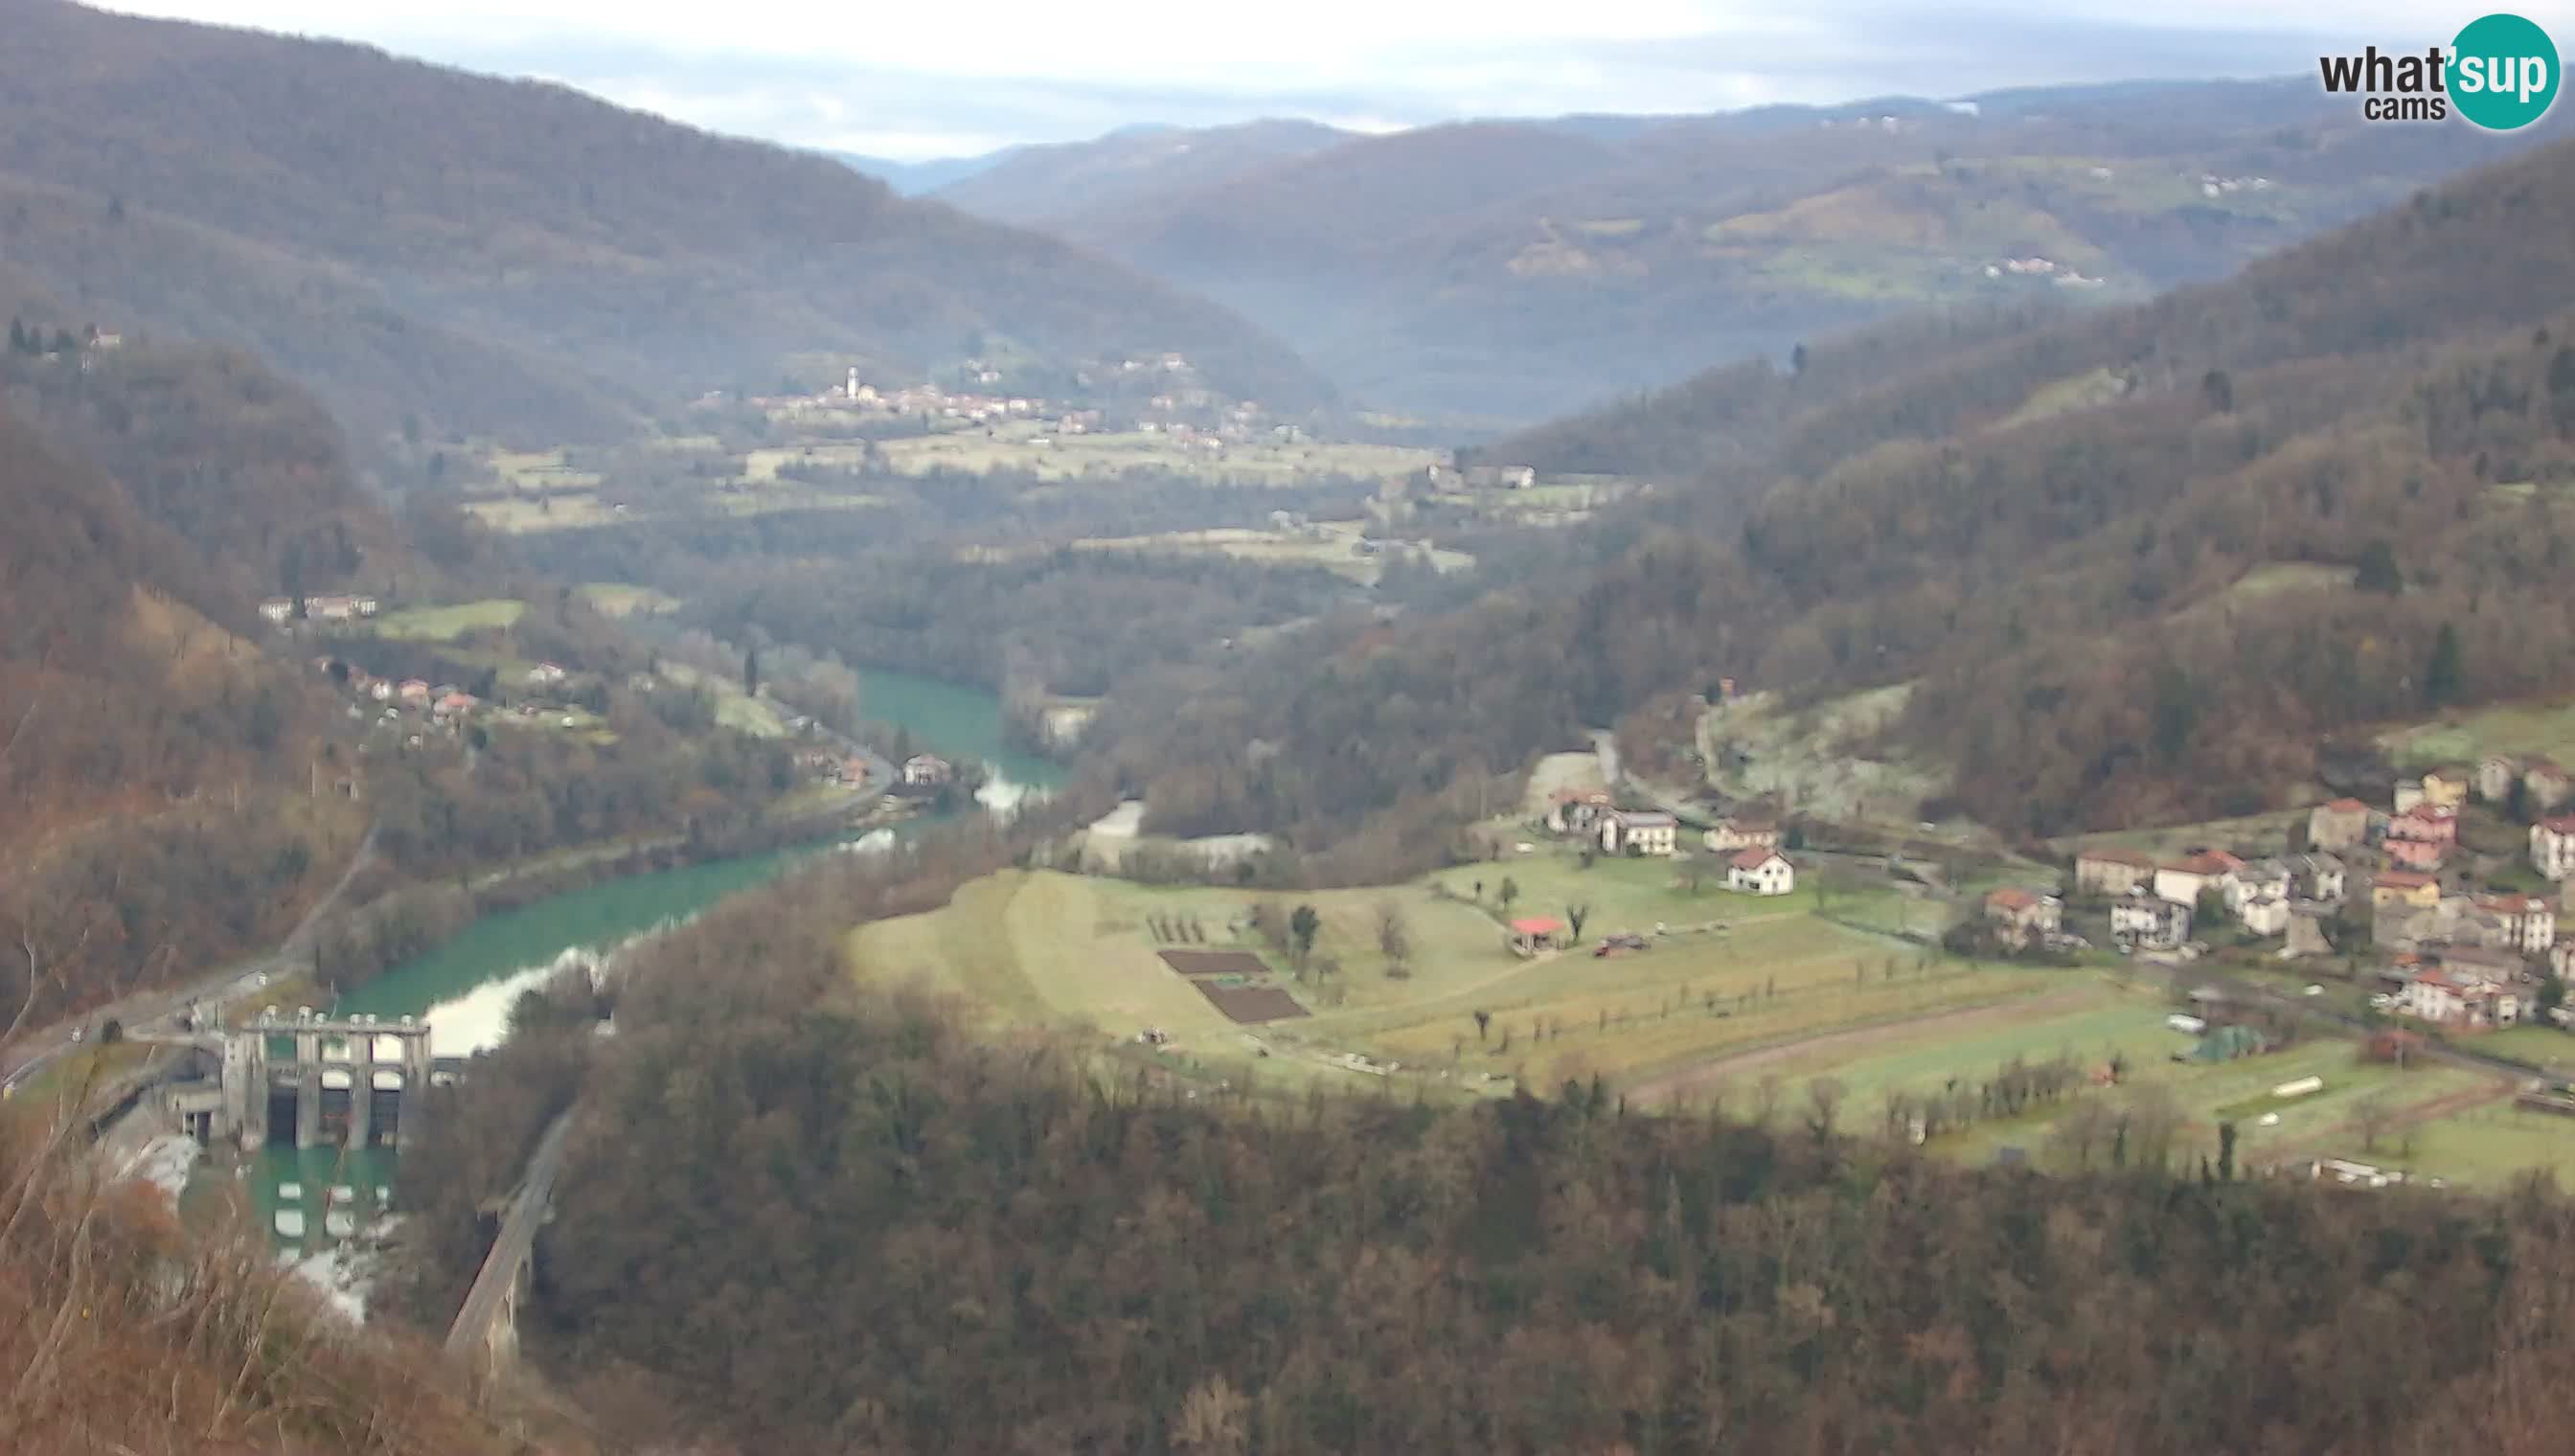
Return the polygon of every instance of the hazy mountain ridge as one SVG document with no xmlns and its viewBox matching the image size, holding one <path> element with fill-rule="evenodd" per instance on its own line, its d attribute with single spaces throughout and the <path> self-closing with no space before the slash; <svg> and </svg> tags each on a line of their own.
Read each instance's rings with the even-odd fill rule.
<svg viewBox="0 0 2575 1456">
<path fill-rule="evenodd" d="M 1928 304 L 2010 300 L 2057 288 L 2070 296 L 2125 298 L 2227 273 L 2250 259 L 2393 202 L 2415 187 L 2528 144 L 2467 129 L 2372 126 L 2301 78 L 2273 82 L 2151 83 L 2018 90 L 1949 102 L 1906 98 L 1695 117 L 1482 122 L 1364 137 L 1207 182 L 1047 217 L 1047 227 L 1230 304 L 1283 335 L 1355 395 L 1388 406 L 1537 418 L 1757 351 L 1781 357 L 1798 339 Z M 2027 275 L 1998 271 L 2033 257 L 2052 266 Z"/>
<path fill-rule="evenodd" d="M 1241 674 L 1126 705 L 1106 729 L 1164 833 L 1216 821 L 1332 847 L 1334 872 L 1368 883 L 1445 843 L 1427 795 L 1389 810 L 1401 796 L 1527 761 L 1614 718 L 1628 761 L 1680 783 L 1694 777 L 1691 700 L 1725 677 L 1805 703 L 1900 684 L 1911 696 L 1878 744 L 1949 786 L 1921 817 L 1958 811 L 2014 836 L 2198 820 L 2280 805 L 2310 779 L 2321 742 L 2459 707 L 2575 689 L 2575 143 L 2535 149 L 2211 283 L 2132 306 L 1905 320 L 1815 342 L 1800 373 L 1758 359 L 1711 372 L 1685 387 L 1499 443 L 1485 454 L 1564 470 L 1651 472 L 1662 488 L 1641 505 L 1508 563 L 1486 603 L 1283 646 Z M 1239 744 L 1253 730 L 1286 743 L 1260 774 L 1241 770 Z M 2365 589 L 2361 563 L 2393 559 Z"/>
<path fill-rule="evenodd" d="M 1224 310 L 1054 241 L 902 198 L 830 160 L 707 135 L 544 83 L 500 81 L 390 57 L 361 47 L 114 16 L 50 0 L 0 0 L 15 65 L 0 111 L 0 253 L 32 287 L 101 324 L 256 343 L 344 409 L 380 424 L 408 413 L 544 439 L 615 433 L 633 411 L 717 386 L 773 387 L 788 354 L 831 353 L 897 378 L 960 359 L 996 339 L 1058 359 L 1180 350 L 1223 386 L 1292 410 L 1324 399 L 1329 388 L 1283 347 Z"/>
</svg>

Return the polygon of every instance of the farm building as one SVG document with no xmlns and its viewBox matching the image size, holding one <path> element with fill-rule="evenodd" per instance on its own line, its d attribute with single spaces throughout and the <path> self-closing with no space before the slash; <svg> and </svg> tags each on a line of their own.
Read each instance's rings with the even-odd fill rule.
<svg viewBox="0 0 2575 1456">
<path fill-rule="evenodd" d="M 1511 920 L 1507 927 L 1506 943 L 1515 954 L 1530 956 L 1542 950 L 1561 947 L 1564 931 L 1564 923 L 1551 917 L 1522 917 Z"/>
</svg>

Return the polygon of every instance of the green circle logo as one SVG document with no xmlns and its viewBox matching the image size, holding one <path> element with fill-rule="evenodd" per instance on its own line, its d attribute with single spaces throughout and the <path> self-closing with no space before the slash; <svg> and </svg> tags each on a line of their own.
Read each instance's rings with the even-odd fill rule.
<svg viewBox="0 0 2575 1456">
<path fill-rule="evenodd" d="M 2504 131 L 2518 129 L 2538 120 L 2548 109 L 2559 87 L 2558 51 L 2542 27 L 2519 15 L 2496 13 L 2472 21 L 2456 36 L 2448 68 L 2448 89 L 2456 109 L 2465 119 L 2486 130 Z"/>
</svg>

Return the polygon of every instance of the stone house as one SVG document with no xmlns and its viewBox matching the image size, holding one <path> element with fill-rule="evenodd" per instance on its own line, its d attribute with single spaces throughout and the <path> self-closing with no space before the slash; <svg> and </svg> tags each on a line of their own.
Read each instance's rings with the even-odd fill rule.
<svg viewBox="0 0 2575 1456">
<path fill-rule="evenodd" d="M 2364 846 L 2367 840 L 2371 812 L 2368 805 L 2360 799 L 2345 797 L 2318 804 L 2310 811 L 2308 833 L 2311 844 L 2321 850 L 2343 850 Z"/>
<path fill-rule="evenodd" d="M 2034 942 L 2042 943 L 2061 929 L 2062 904 L 2056 897 L 2017 887 L 2004 887 L 1988 892 L 1984 901 L 1985 918 L 1995 926 L 1996 937 L 2004 944 L 2016 948 L 2023 948 Z"/>
<path fill-rule="evenodd" d="M 2112 897 L 2128 894 L 2150 885 L 2155 874 L 2155 860 L 2141 851 L 2114 848 L 2086 849 L 2074 858 L 2074 878 L 2077 892 Z"/>
</svg>

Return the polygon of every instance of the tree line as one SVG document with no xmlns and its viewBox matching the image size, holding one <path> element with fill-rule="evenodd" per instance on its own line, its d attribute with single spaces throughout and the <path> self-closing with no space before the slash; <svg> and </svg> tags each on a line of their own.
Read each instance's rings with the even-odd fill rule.
<svg viewBox="0 0 2575 1456">
<path fill-rule="evenodd" d="M 1663 1117 L 1633 1112 L 1597 1083 L 1447 1110 L 1400 1096 L 1275 1098 L 1096 1065 L 1077 1043 L 984 1041 L 926 993 L 854 994 L 841 956 L 847 918 L 908 911 L 945 888 L 903 867 L 785 887 L 718 910 L 642 952 L 616 979 L 617 1037 L 477 1064 L 478 1097 L 519 1098 L 524 1130 L 577 1064 L 584 1116 L 521 1328 L 539 1362 L 629 1441 L 687 1436 L 716 1451 L 1340 1452 L 1439 1450 L 2037 1452 L 2434 1452 L 2472 1438 L 2511 1453 L 2553 1438 L 2575 1340 L 2575 1294 L 2557 1250 L 2575 1226 L 2562 1199 L 2533 1187 L 2490 1198 L 2396 1190 L 2365 1196 L 2171 1163 L 2149 1108 L 2133 1110 L 2065 1177 L 1955 1166 L 1849 1132 L 1834 1088 L 1752 1116 L 1748 1098 Z M 478 1255 L 468 1203 L 437 1183 L 406 1296 L 435 1320 Z M 2063 1076 L 2038 1066 L 2001 1072 L 1998 1096 L 2060 1096 Z M 467 1157 L 470 1135 L 448 1134 L 428 1159 Z"/>
</svg>

